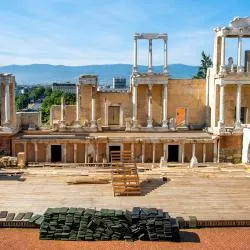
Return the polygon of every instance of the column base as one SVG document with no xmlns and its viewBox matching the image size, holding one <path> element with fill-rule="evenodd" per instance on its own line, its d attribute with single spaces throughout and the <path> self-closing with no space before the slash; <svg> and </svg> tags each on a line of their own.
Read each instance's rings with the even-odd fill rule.
<svg viewBox="0 0 250 250">
<path fill-rule="evenodd" d="M 153 126 L 153 121 L 151 120 L 147 120 L 147 128 L 152 128 Z"/>
<path fill-rule="evenodd" d="M 226 73 L 226 67 L 224 66 L 220 66 L 219 76 L 224 76 Z"/>
<path fill-rule="evenodd" d="M 242 66 L 237 66 L 237 73 L 243 73 L 244 71 L 244 67 Z"/>
<path fill-rule="evenodd" d="M 138 122 L 137 120 L 132 120 L 132 128 L 137 128 Z"/>
<path fill-rule="evenodd" d="M 148 68 L 148 73 L 153 73 L 153 72 L 152 68 Z"/>
<path fill-rule="evenodd" d="M 225 132 L 225 126 L 224 122 L 220 121 L 218 121 L 218 125 L 219 131 L 223 132 L 224 130 Z"/>
<path fill-rule="evenodd" d="M 81 125 L 79 120 L 77 121 L 75 121 L 74 126 L 76 128 L 81 128 Z"/>
<path fill-rule="evenodd" d="M 91 128 L 96 128 L 97 126 L 96 120 L 91 120 Z"/>
<path fill-rule="evenodd" d="M 235 130 L 241 130 L 242 128 L 242 123 L 239 121 L 238 120 L 235 124 Z"/>
<path fill-rule="evenodd" d="M 3 123 L 3 127 L 10 127 L 10 121 L 6 121 Z"/>
<path fill-rule="evenodd" d="M 9 132 L 8 133 L 13 131 L 11 127 L 7 126 L 6 125 L 5 123 L 3 127 L 1 127 L 1 131 L 5 132 Z M 8 123 L 8 125 L 9 125 L 9 124 Z"/>
<path fill-rule="evenodd" d="M 137 73 L 138 72 L 138 68 L 137 67 L 133 67 L 133 72 Z"/>
<path fill-rule="evenodd" d="M 164 74 L 168 75 L 168 69 L 166 68 L 164 68 L 163 71 Z"/>
<path fill-rule="evenodd" d="M 61 128 L 66 128 L 66 124 L 65 121 L 60 121 L 59 126 Z"/>
<path fill-rule="evenodd" d="M 162 123 L 162 127 L 164 128 L 168 128 L 168 125 L 167 120 L 163 120 Z"/>
</svg>

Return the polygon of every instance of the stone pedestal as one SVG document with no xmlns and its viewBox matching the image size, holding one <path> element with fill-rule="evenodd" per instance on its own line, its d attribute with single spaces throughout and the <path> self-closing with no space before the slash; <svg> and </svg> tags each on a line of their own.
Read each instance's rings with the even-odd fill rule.
<svg viewBox="0 0 250 250">
<path fill-rule="evenodd" d="M 147 128 L 152 128 L 153 126 L 153 121 L 151 120 L 147 120 Z"/>
<path fill-rule="evenodd" d="M 81 128 L 81 125 L 79 120 L 77 121 L 75 121 L 74 126 L 76 128 Z"/>
<path fill-rule="evenodd" d="M 91 128 L 96 128 L 97 127 L 97 123 L 96 120 L 91 120 Z"/>
</svg>

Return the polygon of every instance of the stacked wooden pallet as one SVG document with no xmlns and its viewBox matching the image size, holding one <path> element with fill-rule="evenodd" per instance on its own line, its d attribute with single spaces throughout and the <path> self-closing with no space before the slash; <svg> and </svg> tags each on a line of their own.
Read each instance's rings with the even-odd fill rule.
<svg viewBox="0 0 250 250">
<path fill-rule="evenodd" d="M 112 182 L 114 194 L 114 196 L 120 196 L 139 195 L 141 194 L 140 189 L 139 177 L 137 171 L 137 167 L 135 162 L 133 159 L 130 151 L 115 151 L 113 154 L 113 151 L 111 155 L 112 161 Z"/>
</svg>

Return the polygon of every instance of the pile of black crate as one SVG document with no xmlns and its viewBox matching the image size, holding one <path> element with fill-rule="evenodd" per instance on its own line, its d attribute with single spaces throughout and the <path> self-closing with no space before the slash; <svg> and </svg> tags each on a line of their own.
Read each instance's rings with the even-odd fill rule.
<svg viewBox="0 0 250 250">
<path fill-rule="evenodd" d="M 168 213 L 158 209 L 134 208 L 132 212 L 125 210 L 127 211 L 108 209 L 102 209 L 98 211 L 94 209 L 74 208 L 48 208 L 44 215 L 44 219 L 40 228 L 40 239 L 53 240 L 85 240 L 89 241 L 94 240 L 163 240 L 179 240 L 179 229 L 178 222 L 174 219 L 169 217 Z"/>
<path fill-rule="evenodd" d="M 168 240 L 179 241 L 179 226 L 178 222 L 175 218 L 171 218 L 167 212 L 163 212 L 162 209 L 150 208 L 144 208 L 134 207 L 132 213 L 132 220 L 133 224 L 130 228 L 132 232 L 134 237 L 141 240 L 160 241 L 164 241 Z"/>
</svg>

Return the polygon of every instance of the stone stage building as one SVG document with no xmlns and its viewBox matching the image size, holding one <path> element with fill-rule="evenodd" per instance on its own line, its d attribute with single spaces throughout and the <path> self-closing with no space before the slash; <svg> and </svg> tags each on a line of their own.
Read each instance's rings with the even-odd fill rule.
<svg viewBox="0 0 250 250">
<path fill-rule="evenodd" d="M 62 98 L 61 105 L 51 107 L 50 128 L 46 129 L 40 126 L 37 116 L 28 118 L 22 113 L 22 119 L 16 119 L 15 111 L 14 84 L 14 77 L 10 75 L 1 75 L 1 123 L 0 134 L 1 138 L 0 149 L 7 151 L 14 156 L 19 152 L 26 151 L 28 162 L 60 162 L 71 163 L 110 162 L 110 152 L 114 150 L 131 150 L 137 162 L 147 163 L 170 162 L 189 162 L 194 154 L 200 163 L 211 162 L 249 162 L 249 151 L 250 135 L 248 127 L 250 113 L 248 111 L 250 107 L 250 54 L 247 50 L 243 55 L 243 40 L 250 37 L 250 18 L 236 18 L 226 27 L 215 29 L 215 39 L 213 67 L 208 70 L 207 79 L 172 79 L 168 72 L 168 34 L 136 33 L 134 37 L 134 65 L 129 89 L 98 89 L 98 77 L 94 75 L 80 75 L 76 88 L 76 105 L 65 105 Z M 163 70 L 160 74 L 153 72 L 152 57 L 153 51 L 152 46 L 155 39 L 163 41 Z M 148 69 L 146 73 L 138 72 L 137 49 L 140 40 L 148 40 Z M 237 39 L 238 48 L 237 65 L 234 65 L 232 57 L 226 64 L 226 43 L 227 39 Z M 23 122 L 31 121 L 31 127 L 23 126 Z"/>
</svg>

